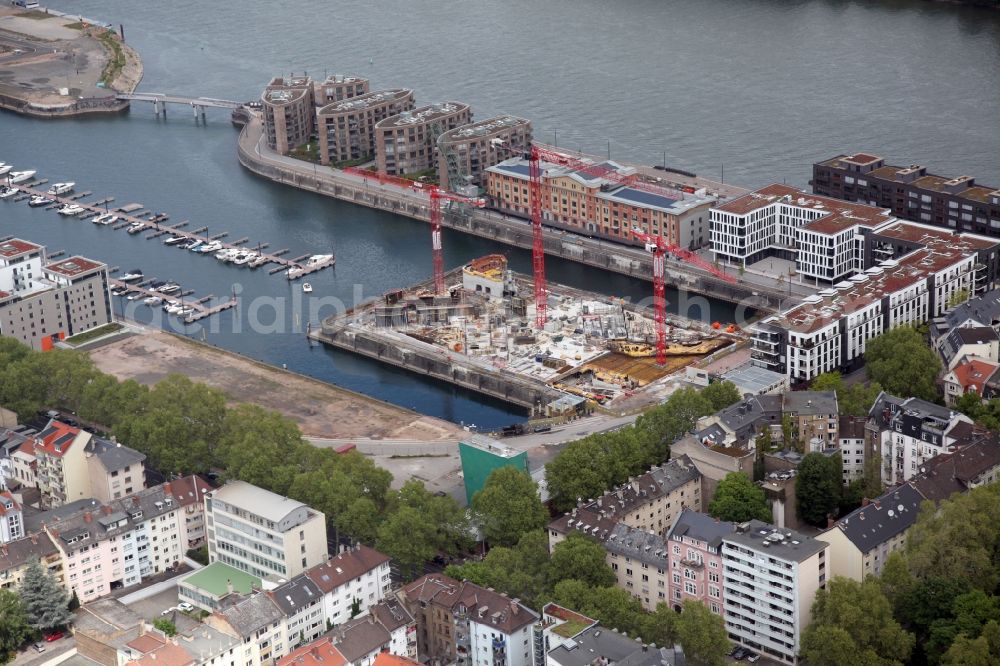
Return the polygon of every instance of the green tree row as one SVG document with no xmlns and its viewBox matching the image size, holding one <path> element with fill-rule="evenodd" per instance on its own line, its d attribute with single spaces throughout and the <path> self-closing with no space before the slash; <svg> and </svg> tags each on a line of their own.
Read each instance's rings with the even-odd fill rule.
<svg viewBox="0 0 1000 666">
<path fill-rule="evenodd" d="M 24 418 L 34 417 L 39 411 L 55 408 L 76 413 L 81 419 L 101 425 L 125 444 L 147 455 L 149 466 L 169 476 L 223 470 L 225 479 L 239 479 L 305 503 L 326 514 L 330 529 L 379 548 L 412 572 L 437 554 L 455 555 L 471 547 L 471 528 L 463 508 L 450 497 L 437 497 L 417 481 L 410 481 L 397 491 L 391 490 L 392 475 L 355 451 L 343 455 L 304 442 L 296 423 L 280 414 L 247 403 L 229 408 L 224 392 L 173 374 L 150 388 L 131 380 L 122 382 L 98 370 L 86 353 L 64 350 L 37 353 L 9 338 L 0 338 L 0 402 Z"/>
<path fill-rule="evenodd" d="M 546 465 L 546 479 L 553 506 L 558 511 L 567 511 L 573 508 L 580 499 L 591 499 L 668 459 L 671 444 L 692 429 L 698 418 L 711 414 L 738 401 L 741 397 L 735 386 L 729 382 L 712 383 L 701 391 L 691 388 L 681 389 L 675 392 L 662 404 L 646 412 L 637 419 L 635 424 L 616 431 L 592 435 L 569 444 L 556 458 Z"/>
</svg>

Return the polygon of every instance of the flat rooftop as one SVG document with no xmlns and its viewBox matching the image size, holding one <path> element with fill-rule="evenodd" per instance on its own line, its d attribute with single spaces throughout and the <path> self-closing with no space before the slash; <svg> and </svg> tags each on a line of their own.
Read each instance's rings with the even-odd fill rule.
<svg viewBox="0 0 1000 666">
<path fill-rule="evenodd" d="M 320 108 L 318 114 L 325 115 L 353 112 L 362 110 L 401 99 L 411 95 L 412 91 L 408 89 L 391 89 L 382 91 L 371 92 L 366 94 L 329 104 Z"/>
<path fill-rule="evenodd" d="M 521 126 L 530 127 L 531 122 L 526 119 L 509 115 L 501 115 L 481 121 L 461 126 L 444 133 L 438 139 L 439 143 L 446 141 L 460 141 L 487 136 L 503 134 L 510 129 Z"/>
<path fill-rule="evenodd" d="M 740 388 L 752 393 L 757 394 L 783 381 L 786 375 L 749 364 L 744 365 L 733 369 L 720 376 L 723 381 L 728 381 Z"/>
<path fill-rule="evenodd" d="M 182 582 L 206 591 L 214 597 L 221 597 L 228 593 L 228 583 L 232 583 L 233 591 L 242 594 L 250 594 L 253 588 L 261 589 L 261 579 L 243 571 L 230 566 L 222 562 L 214 562 L 186 577 Z"/>
<path fill-rule="evenodd" d="M 405 111 L 380 121 L 375 125 L 376 129 L 384 129 L 388 127 L 405 127 L 428 123 L 443 118 L 453 116 L 469 109 L 469 104 L 451 101 L 438 104 L 429 105 L 409 111 Z"/>
<path fill-rule="evenodd" d="M 748 547 L 759 552 L 766 552 L 770 555 L 788 561 L 802 562 L 827 547 L 827 543 L 786 528 L 777 528 L 772 525 L 755 519 L 746 524 L 739 526 L 736 531 L 722 538 L 725 542 L 731 542 Z"/>
<path fill-rule="evenodd" d="M 10 259 L 18 257 L 24 254 L 42 250 L 43 246 L 16 238 L 0 243 L 0 256 L 6 259 Z"/>
<path fill-rule="evenodd" d="M 833 233 L 857 226 L 872 228 L 893 220 L 889 210 L 861 204 L 847 202 L 804 192 L 793 187 L 780 184 L 772 184 L 715 207 L 714 210 L 741 216 L 778 203 L 783 199 L 786 205 L 828 213 L 803 226 L 808 230 L 826 234 Z"/>
<path fill-rule="evenodd" d="M 878 229 L 877 234 L 882 237 L 887 237 L 921 245 L 934 250 L 972 252 L 991 249 L 1000 244 L 1000 240 L 968 233 L 957 232 L 946 228 L 932 226 L 914 222 L 899 221 L 894 224 Z"/>
<path fill-rule="evenodd" d="M 105 264 L 98 262 L 79 256 L 75 256 L 46 265 L 45 270 L 49 272 L 71 278 L 77 277 L 92 272 L 105 266 Z"/>
<path fill-rule="evenodd" d="M 867 153 L 862 152 L 851 155 L 842 155 L 820 162 L 820 165 L 838 168 L 843 168 L 844 164 L 858 165 L 863 166 L 868 165 L 883 159 L 882 157 Z"/>
</svg>

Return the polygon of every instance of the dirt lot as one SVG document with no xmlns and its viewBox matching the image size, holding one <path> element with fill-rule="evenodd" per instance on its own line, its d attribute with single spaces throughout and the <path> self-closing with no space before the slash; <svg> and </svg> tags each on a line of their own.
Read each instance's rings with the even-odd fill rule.
<svg viewBox="0 0 1000 666">
<path fill-rule="evenodd" d="M 232 403 L 253 403 L 282 413 L 297 422 L 306 436 L 330 438 L 367 438 L 424 441 L 457 440 L 462 432 L 456 425 L 394 406 L 321 382 L 265 365 L 228 352 L 158 331 L 151 330 L 92 350 L 90 355 L 101 370 L 122 379 L 133 379 L 147 385 L 153 384 L 171 373 L 179 373 L 224 391 Z"/>
</svg>

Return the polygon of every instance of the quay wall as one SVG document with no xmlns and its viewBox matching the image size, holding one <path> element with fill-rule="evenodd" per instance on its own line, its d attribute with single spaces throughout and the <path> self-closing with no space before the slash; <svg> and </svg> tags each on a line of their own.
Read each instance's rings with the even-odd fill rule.
<svg viewBox="0 0 1000 666">
<path fill-rule="evenodd" d="M 287 163 L 258 153 L 260 143 L 254 138 L 259 120 L 252 118 L 242 130 L 238 144 L 238 158 L 242 166 L 260 176 L 276 182 L 353 203 L 394 213 L 427 222 L 430 214 L 425 200 L 419 193 L 397 192 L 368 185 L 355 176 L 325 168 L 321 172 L 305 162 L 294 167 Z M 544 245 L 546 254 L 601 269 L 651 281 L 652 271 L 652 255 L 639 248 L 624 246 L 615 249 L 607 243 L 569 232 L 547 228 L 544 232 Z M 769 293 L 757 285 L 735 284 L 691 272 L 672 263 L 667 266 L 669 284 L 677 288 L 744 305 L 757 311 L 777 312 L 786 296 L 779 285 Z M 475 209 L 461 212 L 442 210 L 442 226 L 516 247 L 532 249 L 532 233 L 530 222 L 519 218 L 506 217 L 494 211 Z"/>
</svg>

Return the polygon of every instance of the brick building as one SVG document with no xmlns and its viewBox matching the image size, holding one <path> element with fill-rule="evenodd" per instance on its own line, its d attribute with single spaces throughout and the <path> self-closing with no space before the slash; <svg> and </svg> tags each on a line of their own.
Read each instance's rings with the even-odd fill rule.
<svg viewBox="0 0 1000 666">
<path fill-rule="evenodd" d="M 449 101 L 402 112 L 379 121 L 375 126 L 376 165 L 380 172 L 395 175 L 411 174 L 436 168 L 438 163 L 438 138 L 447 131 L 471 122 L 472 114 L 469 105 L 461 102 Z"/>
</svg>

